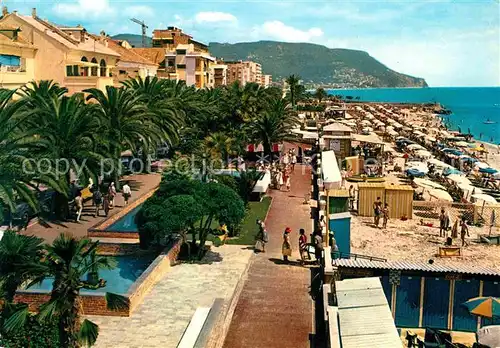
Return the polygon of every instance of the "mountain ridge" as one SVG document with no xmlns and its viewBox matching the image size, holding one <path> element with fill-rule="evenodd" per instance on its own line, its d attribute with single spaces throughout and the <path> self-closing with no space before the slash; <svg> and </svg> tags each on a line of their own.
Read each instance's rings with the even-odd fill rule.
<svg viewBox="0 0 500 348">
<path fill-rule="evenodd" d="M 272 75 L 274 81 L 278 81 L 292 74 L 299 75 L 305 84 L 309 86 L 319 86 L 335 88 L 369 88 L 392 87 L 428 87 L 425 79 L 408 75 L 392 70 L 365 51 L 352 49 L 336 48 L 329 48 L 325 46 L 311 43 L 294 43 L 275 41 L 264 40 L 255 42 L 227 43 L 209 42 L 209 52 L 219 59 L 223 59 L 227 61 L 250 60 L 255 61 L 261 64 L 263 73 Z M 142 47 L 142 40 L 141 35 L 127 34 L 119 34 L 111 37 L 118 40 L 126 40 L 135 47 Z M 151 47 L 151 38 L 147 37 L 147 46 Z"/>
</svg>

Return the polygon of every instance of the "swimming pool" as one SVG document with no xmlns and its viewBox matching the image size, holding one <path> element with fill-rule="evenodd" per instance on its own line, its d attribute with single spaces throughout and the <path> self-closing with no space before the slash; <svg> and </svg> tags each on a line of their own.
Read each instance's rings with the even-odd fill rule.
<svg viewBox="0 0 500 348">
<path fill-rule="evenodd" d="M 126 214 L 111 225 L 105 229 L 105 231 L 128 232 L 134 232 L 134 233 L 138 232 L 138 227 L 136 221 L 136 216 L 140 210 L 143 204 L 141 204 Z"/>
<path fill-rule="evenodd" d="M 99 271 L 99 277 L 107 281 L 106 286 L 97 290 L 91 290 L 81 289 L 82 294 L 83 293 L 110 292 L 125 295 L 131 286 L 142 274 L 148 267 L 156 257 L 156 255 L 146 255 L 142 256 L 129 255 L 123 256 L 112 257 L 116 260 L 117 264 L 115 268 L 111 270 L 104 269 Z M 47 277 L 41 284 L 37 284 L 29 288 L 28 290 L 44 290 L 48 291 L 52 290 L 52 285 L 53 279 Z"/>
</svg>

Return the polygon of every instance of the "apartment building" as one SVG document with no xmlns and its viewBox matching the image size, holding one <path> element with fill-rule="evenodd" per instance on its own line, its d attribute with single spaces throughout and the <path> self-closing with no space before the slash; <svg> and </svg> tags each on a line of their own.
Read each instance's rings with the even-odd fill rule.
<svg viewBox="0 0 500 348">
<path fill-rule="evenodd" d="M 261 86 L 265 87 L 266 88 L 271 86 L 272 84 L 272 75 L 264 74 L 261 77 Z"/>
<path fill-rule="evenodd" d="M 250 82 L 261 84 L 262 74 L 261 64 L 250 61 L 238 61 L 236 62 L 225 62 L 228 67 L 227 80 L 228 84 L 232 84 L 236 81 L 239 81 L 240 85 L 243 86 Z"/>
<path fill-rule="evenodd" d="M 227 70 L 228 66 L 219 62 L 214 62 L 216 63 L 211 63 L 209 66 L 210 71 L 210 75 L 209 75 L 211 79 L 209 82 L 209 87 L 217 87 L 227 85 Z"/>
<path fill-rule="evenodd" d="M 120 55 L 108 47 L 106 43 L 97 39 L 80 26 L 72 27 L 60 27 L 41 19 L 37 16 L 36 9 L 33 9 L 31 16 L 21 15 L 15 11 L 10 14 L 4 6 L 0 23 L 2 29 L 2 47 L 10 48 L 0 51 L 2 66 L 0 70 L 0 87 L 15 88 L 23 85 L 32 80 L 52 80 L 68 88 L 69 93 L 79 92 L 88 88 L 98 88 L 103 89 L 108 85 L 114 85 L 111 69 L 117 65 Z M 8 44 L 6 38 L 11 40 Z"/>
<path fill-rule="evenodd" d="M 153 30 L 152 45 L 155 48 L 163 48 L 170 52 L 175 50 L 180 45 L 187 45 L 192 44 L 194 51 L 208 53 L 208 46 L 204 44 L 193 39 L 189 34 L 183 33 L 182 29 L 175 27 L 171 26 L 166 29 L 157 29 Z"/>
<path fill-rule="evenodd" d="M 131 78 L 135 78 L 139 77 L 144 79 L 148 76 L 157 76 L 158 64 L 147 59 L 133 51 L 131 45 L 126 41 L 119 41 L 113 40 L 101 33 L 100 40 L 106 41 L 109 48 L 121 55 L 117 63 L 116 67 L 112 68 L 112 74 L 115 84 Z"/>
</svg>

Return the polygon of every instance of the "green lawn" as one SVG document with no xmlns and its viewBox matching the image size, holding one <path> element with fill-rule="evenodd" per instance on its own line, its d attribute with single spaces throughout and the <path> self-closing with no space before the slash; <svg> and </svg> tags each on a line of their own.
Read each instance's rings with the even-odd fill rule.
<svg viewBox="0 0 500 348">
<path fill-rule="evenodd" d="M 246 215 L 242 222 L 240 234 L 236 237 L 226 240 L 226 244 L 251 245 L 255 244 L 255 236 L 258 231 L 258 227 L 256 224 L 256 219 L 264 220 L 269 209 L 271 202 L 271 197 L 265 196 L 261 202 L 250 202 L 247 210 Z"/>
</svg>

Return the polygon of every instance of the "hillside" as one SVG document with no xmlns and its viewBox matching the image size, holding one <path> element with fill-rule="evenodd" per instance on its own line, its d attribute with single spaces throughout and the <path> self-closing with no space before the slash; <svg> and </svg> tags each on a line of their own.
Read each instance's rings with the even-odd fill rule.
<svg viewBox="0 0 500 348">
<path fill-rule="evenodd" d="M 331 49 L 320 45 L 305 43 L 289 43 L 269 41 L 231 44 L 209 43 L 209 50 L 213 56 L 229 61 L 234 60 L 252 60 L 262 64 L 263 73 L 272 74 L 274 82 L 292 74 L 296 74 L 300 76 L 305 84 L 322 85 L 340 87 L 428 87 L 424 79 L 402 74 L 390 69 L 369 55 L 367 52 L 347 49 Z"/>
<path fill-rule="evenodd" d="M 133 34 L 120 34 L 113 36 L 110 38 L 117 40 L 124 40 L 128 41 L 131 45 L 138 48 L 142 47 L 142 37 L 141 35 Z M 147 42 L 146 47 L 151 47 L 152 45 L 152 41 L 151 37 L 147 37 Z"/>
</svg>

